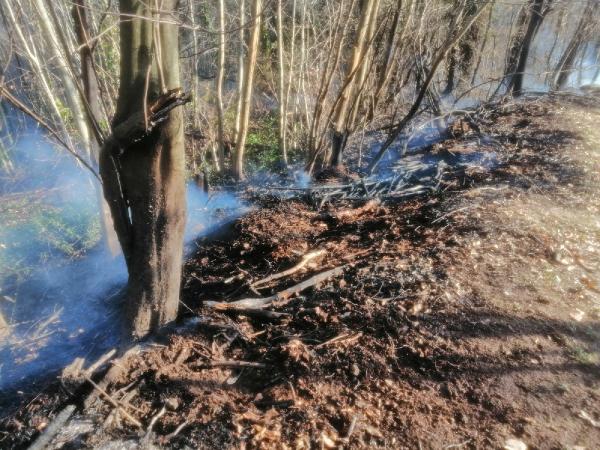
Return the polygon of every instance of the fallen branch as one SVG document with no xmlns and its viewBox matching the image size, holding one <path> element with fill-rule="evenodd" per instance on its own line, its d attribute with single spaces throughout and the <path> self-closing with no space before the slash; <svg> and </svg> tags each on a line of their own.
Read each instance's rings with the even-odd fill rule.
<svg viewBox="0 0 600 450">
<path fill-rule="evenodd" d="M 231 310 L 237 310 L 252 309 L 256 308 L 261 309 L 274 304 L 278 306 L 282 306 L 288 303 L 291 298 L 310 287 L 317 285 L 329 279 L 329 278 L 343 274 L 344 270 L 346 266 L 344 265 L 326 271 L 313 276 L 289 288 L 283 290 L 271 296 L 262 298 L 248 298 L 228 303 L 209 301 L 204 302 L 204 306 L 222 311 Z"/>
<path fill-rule="evenodd" d="M 250 284 L 255 288 L 258 286 L 263 285 L 268 283 L 293 274 L 299 271 L 305 267 L 310 261 L 326 253 L 324 249 L 313 251 L 308 253 L 303 256 L 300 262 L 291 268 L 275 274 L 266 277 Z"/>
</svg>

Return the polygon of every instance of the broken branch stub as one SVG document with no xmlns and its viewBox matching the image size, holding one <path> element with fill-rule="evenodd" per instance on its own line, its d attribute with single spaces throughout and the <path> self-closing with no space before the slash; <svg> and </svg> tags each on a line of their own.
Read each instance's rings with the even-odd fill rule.
<svg viewBox="0 0 600 450">
<path fill-rule="evenodd" d="M 187 93 L 183 92 L 181 88 L 177 88 L 168 91 L 160 96 L 149 106 L 148 111 L 139 111 L 133 114 L 126 120 L 114 127 L 112 135 L 107 140 L 106 144 L 108 148 L 112 148 L 112 153 L 120 157 L 126 148 L 149 134 L 155 129 L 157 125 L 163 122 L 168 118 L 168 114 L 175 108 L 191 102 L 191 95 Z"/>
</svg>

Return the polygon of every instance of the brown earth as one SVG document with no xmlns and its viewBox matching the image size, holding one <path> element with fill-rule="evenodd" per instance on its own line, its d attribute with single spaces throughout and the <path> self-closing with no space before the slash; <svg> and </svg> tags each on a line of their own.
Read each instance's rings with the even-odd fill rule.
<svg viewBox="0 0 600 450">
<path fill-rule="evenodd" d="M 445 178 L 441 192 L 402 203 L 337 203 L 318 210 L 299 200 L 262 200 L 259 208 L 233 223 L 226 231 L 198 243 L 198 250 L 186 265 L 182 300 L 199 320 L 179 333 L 155 342 L 127 361 L 125 373 L 106 388 L 115 399 L 126 398 L 126 410 L 143 424 L 141 433 L 107 403 L 99 401 L 65 427 L 53 448 L 70 439 L 65 448 L 93 447 L 130 448 L 158 446 L 177 448 L 360 448 L 471 449 L 504 448 L 512 438 L 534 449 L 600 449 L 600 147 L 600 105 L 599 101 L 559 95 L 499 105 L 480 117 L 478 125 L 501 163 L 493 171 L 477 166 Z M 268 309 L 287 315 L 271 319 L 205 308 L 202 301 L 268 296 L 320 272 L 343 265 L 345 273 Z M 60 407 L 62 397 L 40 396 L 2 424 L 1 445 L 19 446 L 36 433 Z M 296 273 L 253 289 L 251 285 L 258 280 L 296 265 L 306 253 L 319 249 L 326 252 Z M 453 154 L 466 151 L 474 136 L 463 136 L 434 147 L 434 152 Z"/>
</svg>

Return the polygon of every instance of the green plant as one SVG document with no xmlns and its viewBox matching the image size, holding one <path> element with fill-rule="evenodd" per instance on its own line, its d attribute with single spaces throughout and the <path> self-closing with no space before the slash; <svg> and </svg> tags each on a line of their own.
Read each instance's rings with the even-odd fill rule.
<svg viewBox="0 0 600 450">
<path fill-rule="evenodd" d="M 0 286 L 4 286 L 8 279 L 18 283 L 29 276 L 35 268 L 52 260 L 60 264 L 66 260 L 80 257 L 100 242 L 101 234 L 99 215 L 94 205 L 78 204 L 70 204 L 58 206 L 43 203 L 37 199 L 24 197 L 3 204 L 0 210 Z"/>
<path fill-rule="evenodd" d="M 246 161 L 247 165 L 250 170 L 257 170 L 274 169 L 281 158 L 278 139 L 278 128 L 277 119 L 274 114 L 269 114 L 260 118 L 254 123 L 247 136 L 246 143 L 247 148 Z"/>
</svg>

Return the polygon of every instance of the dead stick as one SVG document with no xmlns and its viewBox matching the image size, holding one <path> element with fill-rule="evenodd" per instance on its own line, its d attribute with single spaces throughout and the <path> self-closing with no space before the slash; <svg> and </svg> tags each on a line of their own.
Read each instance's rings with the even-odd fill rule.
<svg viewBox="0 0 600 450">
<path fill-rule="evenodd" d="M 328 345 L 338 343 L 344 342 L 345 343 L 353 342 L 358 339 L 362 336 L 362 332 L 358 332 L 358 333 L 354 335 L 342 334 L 335 337 L 329 340 L 315 346 L 317 347 L 314 348 L 321 348 Z"/>
<path fill-rule="evenodd" d="M 165 443 L 169 441 L 173 438 L 177 436 L 189 423 L 186 418 L 186 420 L 182 423 L 171 433 L 165 436 L 164 435 L 163 442 L 165 442 Z"/>
<path fill-rule="evenodd" d="M 266 277 L 251 284 L 252 287 L 256 287 L 287 276 L 291 275 L 305 267 L 311 260 L 325 254 L 325 250 L 320 250 L 313 251 L 308 253 L 303 256 L 300 262 L 291 268 L 275 274 Z"/>
<path fill-rule="evenodd" d="M 213 361 L 205 363 L 200 363 L 194 367 L 201 368 L 251 368 L 262 369 L 267 368 L 266 364 L 254 362 L 229 360 L 230 361 Z"/>
<path fill-rule="evenodd" d="M 101 367 L 111 359 L 113 358 L 116 353 L 116 349 L 113 349 L 103 355 L 94 363 L 89 366 L 85 371 L 86 375 L 89 376 L 93 375 L 95 371 L 99 369 Z"/>
<path fill-rule="evenodd" d="M 313 276 L 293 286 L 271 296 L 263 298 L 248 298 L 228 303 L 209 301 L 204 302 L 205 307 L 222 310 L 231 310 L 253 308 L 264 308 L 272 304 L 277 304 L 277 306 L 284 306 L 295 295 L 310 287 L 317 285 L 329 279 L 329 278 L 343 274 L 344 270 L 346 266 L 340 266 Z"/>
</svg>

